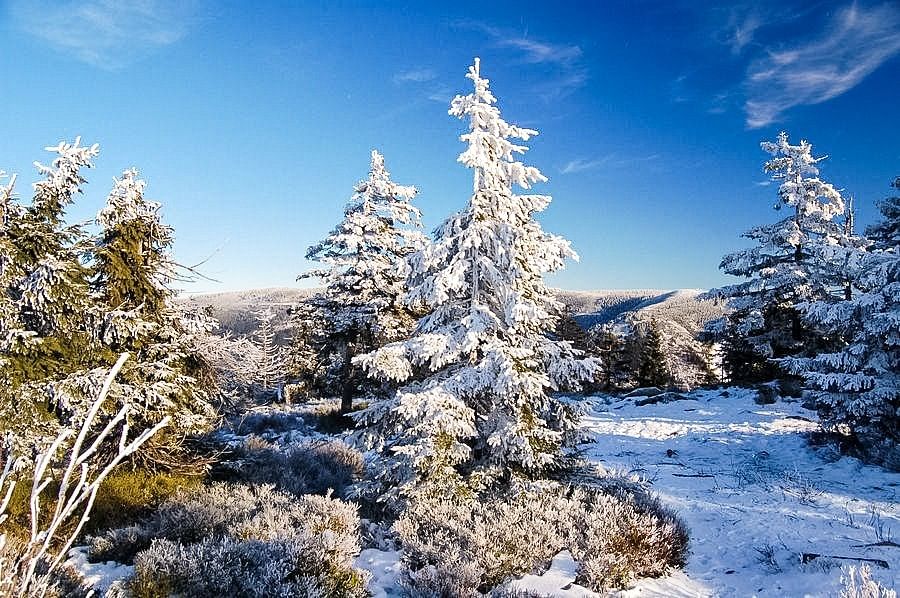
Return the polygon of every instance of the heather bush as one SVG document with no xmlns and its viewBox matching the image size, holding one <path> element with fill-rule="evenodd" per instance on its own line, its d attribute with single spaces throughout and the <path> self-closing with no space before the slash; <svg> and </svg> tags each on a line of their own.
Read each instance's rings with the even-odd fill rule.
<svg viewBox="0 0 900 598">
<path fill-rule="evenodd" d="M 569 550 L 581 566 L 577 582 L 598 591 L 627 586 L 638 577 L 661 576 L 673 567 L 683 566 L 686 557 L 687 535 L 685 528 L 670 511 L 653 498 L 632 488 L 594 488 L 553 485 L 540 489 L 528 489 L 509 495 L 494 495 L 455 503 L 444 500 L 419 499 L 412 502 L 393 527 L 405 551 L 407 570 L 404 582 L 411 594 L 418 596 L 474 596 L 487 591 L 508 579 L 547 567 L 554 556 L 563 550 Z"/>
<path fill-rule="evenodd" d="M 239 484 L 215 484 L 194 492 L 182 492 L 163 502 L 151 517 L 138 524 L 106 532 L 91 540 L 91 559 L 135 563 L 135 575 L 128 585 L 135 596 L 166 596 L 172 593 L 193 596 L 363 596 L 367 579 L 364 573 L 353 568 L 352 562 L 359 549 L 359 519 L 354 506 L 326 496 L 293 496 L 267 485 L 255 487 Z"/>
<path fill-rule="evenodd" d="M 359 451 L 340 441 L 315 441 L 283 448 L 252 440 L 236 450 L 235 460 L 231 461 L 229 469 L 232 479 L 253 484 L 272 484 L 277 489 L 299 496 L 306 494 L 324 494 L 330 490 L 341 496 L 349 485 L 360 478 L 364 469 L 363 457 Z"/>
<path fill-rule="evenodd" d="M 336 547 L 348 554 L 356 550 L 358 519 L 354 506 L 331 498 L 314 496 L 297 497 L 276 490 L 270 486 L 251 486 L 240 484 L 214 484 L 194 492 L 181 492 L 163 502 L 151 516 L 137 524 L 107 531 L 91 540 L 91 555 L 93 560 L 114 560 L 127 563 L 140 551 L 148 548 L 153 539 L 165 539 L 188 544 L 195 543 L 212 536 L 231 536 L 243 539 L 271 539 L 303 535 L 310 528 L 330 530 L 347 542 Z"/>
<path fill-rule="evenodd" d="M 344 597 L 365 596 L 366 577 L 363 572 L 331 562 L 326 555 L 317 554 L 313 545 L 293 540 L 241 540 L 228 537 L 215 537 L 187 545 L 167 540 L 154 540 L 150 547 L 135 558 L 135 574 L 128 587 L 135 598 L 146 598 L 168 596 L 173 594 L 198 598 L 218 598 L 224 596 L 240 596 L 250 598 L 283 598 L 336 596 Z"/>
<path fill-rule="evenodd" d="M 261 436 L 277 435 L 294 430 L 307 428 L 302 416 L 296 413 L 280 411 L 263 411 L 249 414 L 233 420 L 231 426 L 236 434 L 244 435 L 253 434 Z"/>
</svg>

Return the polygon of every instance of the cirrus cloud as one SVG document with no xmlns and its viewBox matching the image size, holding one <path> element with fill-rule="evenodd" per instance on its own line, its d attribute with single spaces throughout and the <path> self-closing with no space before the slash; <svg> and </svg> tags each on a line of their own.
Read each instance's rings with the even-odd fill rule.
<svg viewBox="0 0 900 598">
<path fill-rule="evenodd" d="M 185 37 L 197 19 L 200 6 L 199 0 L 134 0 L 127 2 L 116 0 L 13 0 L 9 8 L 12 21 L 21 29 L 55 49 L 90 65 L 109 70 L 119 69 L 160 48 L 176 43 Z"/>
<path fill-rule="evenodd" d="M 787 48 L 767 51 L 765 56 L 750 64 L 745 82 L 747 97 L 745 104 L 746 123 L 749 128 L 759 128 L 780 120 L 784 112 L 796 106 L 818 104 L 839 96 L 857 85 L 870 74 L 900 51 L 900 9 L 895 5 L 886 4 L 872 7 L 863 7 L 853 4 L 837 13 L 823 32 L 817 37 L 805 43 Z"/>
</svg>

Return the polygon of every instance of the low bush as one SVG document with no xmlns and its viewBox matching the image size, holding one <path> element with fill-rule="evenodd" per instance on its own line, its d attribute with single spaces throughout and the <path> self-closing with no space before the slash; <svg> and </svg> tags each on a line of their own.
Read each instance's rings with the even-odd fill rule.
<svg viewBox="0 0 900 598">
<path fill-rule="evenodd" d="M 256 412 L 231 421 L 231 427 L 236 434 L 243 435 L 253 434 L 260 435 L 281 434 L 292 430 L 305 429 L 306 425 L 302 416 L 295 413 L 279 411 Z"/>
<path fill-rule="evenodd" d="M 613 489 L 553 485 L 542 489 L 530 489 L 510 495 L 483 496 L 470 501 L 456 502 L 424 499 L 414 500 L 393 526 L 405 552 L 407 569 L 405 583 L 411 594 L 418 596 L 473 596 L 490 590 L 506 580 L 547 567 L 554 556 L 563 550 L 569 550 L 580 564 L 578 582 L 596 591 L 629 586 L 636 578 L 661 576 L 672 568 L 684 566 L 688 541 L 686 529 L 673 513 L 649 496 L 632 488 Z"/>
<path fill-rule="evenodd" d="M 282 448 L 257 441 L 252 438 L 237 450 L 228 465 L 229 479 L 252 484 L 270 484 L 281 490 L 298 496 L 306 494 L 326 494 L 329 490 L 341 496 L 346 488 L 362 475 L 364 468 L 363 457 L 359 451 L 340 441 L 314 441 L 286 448 Z"/>
<path fill-rule="evenodd" d="M 294 540 L 240 540 L 229 537 L 207 538 L 199 543 L 185 545 L 167 540 L 154 540 L 150 547 L 135 558 L 135 574 L 128 587 L 134 598 L 163 598 L 173 594 L 198 598 L 219 598 L 225 596 L 238 596 L 250 598 L 289 597 L 343 597 L 366 596 L 365 588 L 367 579 L 363 573 L 348 566 L 337 566 L 324 555 L 316 554 L 314 546 Z"/>
<path fill-rule="evenodd" d="M 355 429 L 357 424 L 350 413 L 342 413 L 338 404 L 330 404 L 318 408 L 309 419 L 310 425 L 319 432 L 330 435 L 336 435 L 346 431 Z M 360 401 L 353 405 L 351 413 L 364 409 L 368 404 L 364 401 Z"/>
<path fill-rule="evenodd" d="M 173 594 L 192 596 L 365 596 L 366 574 L 352 567 L 353 558 L 359 551 L 359 519 L 354 506 L 329 497 L 311 495 L 296 497 L 267 486 L 252 487 L 240 484 L 215 484 L 194 492 L 180 492 L 163 502 L 155 512 L 141 523 L 109 531 L 91 540 L 91 560 L 112 560 L 135 563 L 135 575 L 128 585 L 134 596 L 166 596 Z"/>
</svg>

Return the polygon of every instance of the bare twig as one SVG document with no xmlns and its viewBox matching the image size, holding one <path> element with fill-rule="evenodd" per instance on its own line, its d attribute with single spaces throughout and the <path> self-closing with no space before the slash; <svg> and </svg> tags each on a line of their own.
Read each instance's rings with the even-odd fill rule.
<svg viewBox="0 0 900 598">
<path fill-rule="evenodd" d="M 121 461 L 133 454 L 156 433 L 169 423 L 167 417 L 129 442 L 129 427 L 125 419 L 130 406 L 124 405 L 87 447 L 83 447 L 115 377 L 127 359 L 129 354 L 122 354 L 107 376 L 101 389 L 91 406 L 71 447 L 67 443 L 74 430 L 64 429 L 44 452 L 36 458 L 30 499 L 31 531 L 29 540 L 9 566 L 0 560 L 0 594 L 5 591 L 22 596 L 43 595 L 50 583 L 50 576 L 60 564 L 87 521 L 101 484 Z M 68 449 L 62 452 L 69 455 L 59 482 L 55 508 L 47 527 L 40 528 L 41 495 L 53 478 L 47 473 L 52 470 L 63 447 Z M 5 487 L 7 492 L 0 506 L 0 524 L 6 519 L 5 510 L 9 502 L 15 482 L 11 478 L 13 455 L 11 440 L 6 447 L 6 462 L 0 478 L 0 492 Z M 100 453 L 99 449 L 109 438 L 121 423 L 116 455 L 104 467 L 95 462 Z M 50 550 L 64 523 L 79 516 L 77 525 L 63 540 L 60 549 Z M 0 550 L 6 545 L 5 534 L 0 534 Z M 40 564 L 43 572 L 38 576 L 37 569 Z"/>
</svg>

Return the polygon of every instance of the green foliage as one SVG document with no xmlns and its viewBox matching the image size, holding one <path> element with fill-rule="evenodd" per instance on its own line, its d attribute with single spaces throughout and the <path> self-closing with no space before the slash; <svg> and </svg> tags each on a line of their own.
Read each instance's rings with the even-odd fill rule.
<svg viewBox="0 0 900 598">
<path fill-rule="evenodd" d="M 201 481 L 198 477 L 181 476 L 165 473 L 154 473 L 141 470 L 128 471 L 117 471 L 109 475 L 102 483 L 95 499 L 89 520 L 81 532 L 88 535 L 132 522 L 147 514 L 177 492 L 199 488 Z M 3 526 L 3 532 L 22 540 L 28 539 L 30 532 L 30 509 L 31 485 L 26 481 L 15 486 L 7 511 L 9 517 Z M 56 506 L 57 484 L 52 482 L 42 496 L 41 525 L 45 526 Z M 78 521 L 70 521 L 60 532 L 59 536 L 64 537 L 76 528 Z"/>
<path fill-rule="evenodd" d="M 661 388 L 665 388 L 671 385 L 672 377 L 667 367 L 664 353 L 662 349 L 662 339 L 655 320 L 651 320 L 641 340 L 640 364 L 637 379 L 638 386 L 643 387 L 653 386 Z"/>
<path fill-rule="evenodd" d="M 152 472 L 140 469 L 128 471 L 121 470 L 110 474 L 101 485 L 92 510 L 91 518 L 84 532 L 91 534 L 104 530 L 125 525 L 147 515 L 165 501 L 179 492 L 191 492 L 200 488 L 202 481 L 201 477 L 180 475 L 167 472 Z"/>
<path fill-rule="evenodd" d="M 152 274 L 158 271 L 161 265 L 159 252 L 165 248 L 161 243 L 162 239 L 155 239 L 152 223 L 137 218 L 118 224 L 102 233 L 94 253 L 95 260 L 93 285 L 100 293 L 106 305 L 120 308 L 133 308 L 141 306 L 146 319 L 158 322 L 166 306 L 166 299 L 170 293 L 158 285 L 152 278 Z"/>
<path fill-rule="evenodd" d="M 722 341 L 723 350 L 722 363 L 727 381 L 732 384 L 741 385 L 751 385 L 775 380 L 783 374 L 780 368 L 766 357 L 760 354 L 742 337 L 735 334 L 731 334 Z"/>
</svg>

